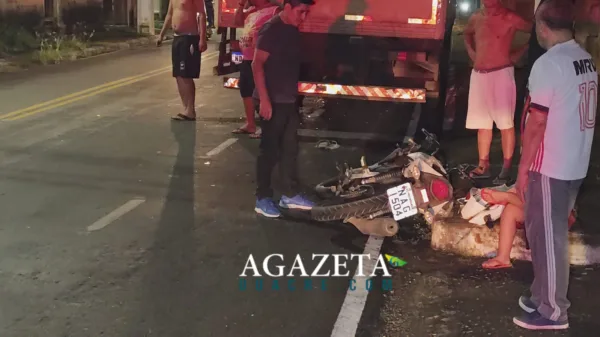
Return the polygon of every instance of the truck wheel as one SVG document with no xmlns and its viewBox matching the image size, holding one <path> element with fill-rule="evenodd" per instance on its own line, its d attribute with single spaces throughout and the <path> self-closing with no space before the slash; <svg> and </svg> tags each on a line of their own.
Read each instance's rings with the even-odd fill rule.
<svg viewBox="0 0 600 337">
<path fill-rule="evenodd" d="M 323 222 L 343 220 L 353 217 L 360 218 L 389 208 L 387 193 L 369 198 L 343 204 L 321 207 L 314 207 L 311 211 L 311 219 L 317 221 Z"/>
</svg>

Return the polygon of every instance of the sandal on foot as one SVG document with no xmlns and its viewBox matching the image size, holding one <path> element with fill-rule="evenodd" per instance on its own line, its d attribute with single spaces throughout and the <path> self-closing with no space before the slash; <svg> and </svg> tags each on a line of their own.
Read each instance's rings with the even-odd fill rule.
<svg viewBox="0 0 600 337">
<path fill-rule="evenodd" d="M 339 148 L 340 146 L 336 141 L 330 140 L 321 140 L 323 141 L 319 141 L 315 146 L 317 148 L 321 149 L 334 150 Z"/>
<path fill-rule="evenodd" d="M 512 264 L 510 263 L 506 264 L 501 262 L 495 258 L 493 258 L 481 264 L 483 269 L 491 270 L 502 269 L 511 268 Z"/>
<path fill-rule="evenodd" d="M 247 134 L 251 135 L 255 133 L 256 132 L 252 132 L 245 128 L 241 127 L 232 131 L 233 134 Z"/>
<path fill-rule="evenodd" d="M 194 118 L 187 116 L 183 114 L 178 114 L 170 119 L 177 121 L 196 121 L 196 118 Z"/>
<path fill-rule="evenodd" d="M 480 166 L 470 172 L 470 177 L 474 179 L 487 179 L 491 177 L 490 171 L 489 168 L 485 168 L 485 167 Z"/>
</svg>

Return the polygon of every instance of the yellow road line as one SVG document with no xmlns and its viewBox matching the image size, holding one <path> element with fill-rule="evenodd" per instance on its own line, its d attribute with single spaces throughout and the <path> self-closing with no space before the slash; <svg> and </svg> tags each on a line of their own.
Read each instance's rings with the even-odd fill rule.
<svg viewBox="0 0 600 337">
<path fill-rule="evenodd" d="M 13 121 L 45 111 L 66 105 L 104 92 L 131 84 L 169 71 L 172 66 L 167 66 L 149 72 L 121 79 L 90 88 L 54 99 L 1 115 L 0 116 L 0 121 Z M 217 52 L 203 55 L 202 59 L 205 60 L 214 58 L 217 54 Z"/>
<path fill-rule="evenodd" d="M 51 105 L 58 102 L 66 100 L 98 90 L 107 87 L 111 86 L 145 76 L 159 72 L 163 72 L 169 69 L 171 67 L 163 67 L 165 68 L 156 69 L 150 72 L 134 76 L 129 77 L 114 81 L 103 84 L 95 87 L 90 88 L 54 99 L 37 104 L 1 115 L 0 116 L 0 120 L 4 119 L 27 112 L 32 110 L 36 110 L 45 106 Z"/>
<path fill-rule="evenodd" d="M 34 115 L 35 114 L 56 108 L 67 105 L 74 102 L 87 98 L 121 87 L 126 86 L 133 83 L 138 82 L 151 77 L 165 73 L 169 71 L 171 67 L 162 70 L 143 77 L 138 77 L 125 82 L 121 82 L 98 90 L 93 91 L 84 95 L 76 96 L 66 100 L 63 100 L 51 105 L 46 105 L 34 110 L 24 112 L 12 117 L 0 118 L 0 120 L 7 121 L 13 121 Z"/>
</svg>

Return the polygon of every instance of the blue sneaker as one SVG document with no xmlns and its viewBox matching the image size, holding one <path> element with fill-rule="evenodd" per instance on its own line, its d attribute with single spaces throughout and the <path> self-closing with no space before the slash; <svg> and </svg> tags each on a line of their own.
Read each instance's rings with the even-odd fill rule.
<svg viewBox="0 0 600 337">
<path fill-rule="evenodd" d="M 281 214 L 279 210 L 276 206 L 274 202 L 271 198 L 264 198 L 256 201 L 255 211 L 259 214 L 269 218 L 277 218 L 281 216 Z"/>
<path fill-rule="evenodd" d="M 313 202 L 300 195 L 297 195 L 291 198 L 284 196 L 283 195 L 280 201 L 279 206 L 283 208 L 292 209 L 311 210 L 314 206 Z"/>
<path fill-rule="evenodd" d="M 563 321 L 554 321 L 547 319 L 543 317 L 536 311 L 532 313 L 527 313 L 519 317 L 513 317 L 513 323 L 520 327 L 530 330 L 559 330 L 566 329 L 570 326 L 567 320 Z"/>
<path fill-rule="evenodd" d="M 530 298 L 525 296 L 521 296 L 519 299 L 519 305 L 524 311 L 528 313 L 532 313 L 536 311 L 537 310 L 537 306 L 532 302 Z"/>
</svg>

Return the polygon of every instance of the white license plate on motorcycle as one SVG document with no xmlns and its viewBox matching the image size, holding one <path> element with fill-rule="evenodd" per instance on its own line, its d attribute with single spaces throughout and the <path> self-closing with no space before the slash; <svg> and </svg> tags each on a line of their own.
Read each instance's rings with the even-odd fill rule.
<svg viewBox="0 0 600 337">
<path fill-rule="evenodd" d="M 392 212 L 395 222 L 409 217 L 418 214 L 418 210 L 412 190 L 412 187 L 410 183 L 406 183 L 401 185 L 391 188 L 387 190 L 388 198 Z"/>
<path fill-rule="evenodd" d="M 243 56 L 241 52 L 232 52 L 232 61 L 236 64 L 241 64 L 243 60 Z"/>
</svg>

